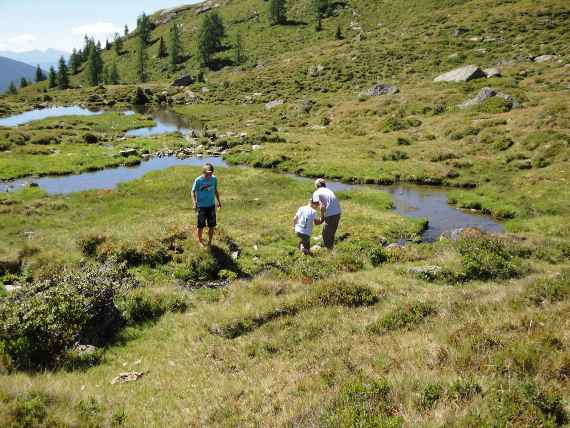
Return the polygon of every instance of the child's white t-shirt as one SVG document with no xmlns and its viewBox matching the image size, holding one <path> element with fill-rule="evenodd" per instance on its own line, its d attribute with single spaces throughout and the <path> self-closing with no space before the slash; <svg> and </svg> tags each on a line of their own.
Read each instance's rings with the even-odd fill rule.
<svg viewBox="0 0 570 428">
<path fill-rule="evenodd" d="M 310 236 L 311 236 L 316 215 L 316 211 L 308 206 L 304 206 L 299 208 L 296 215 L 297 219 L 297 222 L 295 226 L 295 232 Z"/>
</svg>

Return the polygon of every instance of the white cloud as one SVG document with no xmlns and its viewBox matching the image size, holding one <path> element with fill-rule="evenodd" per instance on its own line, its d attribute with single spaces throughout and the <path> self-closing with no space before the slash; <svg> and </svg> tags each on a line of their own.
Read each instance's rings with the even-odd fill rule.
<svg viewBox="0 0 570 428">
<path fill-rule="evenodd" d="M 118 31 L 119 33 L 123 30 L 111 23 L 105 22 L 98 22 L 96 23 L 83 25 L 81 26 L 72 28 L 72 33 L 79 35 L 84 35 L 93 36 L 97 38 L 104 36 L 111 35 Z"/>
<path fill-rule="evenodd" d="M 11 38 L 7 40 L 8 43 L 20 45 L 23 44 L 28 44 L 34 42 L 36 39 L 36 37 L 30 34 L 22 34 Z"/>
</svg>

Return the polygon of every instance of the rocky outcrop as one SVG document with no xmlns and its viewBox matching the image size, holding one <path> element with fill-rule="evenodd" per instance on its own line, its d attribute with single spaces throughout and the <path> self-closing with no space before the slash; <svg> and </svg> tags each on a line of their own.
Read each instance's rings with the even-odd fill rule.
<svg viewBox="0 0 570 428">
<path fill-rule="evenodd" d="M 445 232 L 441 235 L 440 239 L 447 239 L 453 241 L 457 241 L 461 239 L 468 238 L 476 238 L 484 236 L 485 232 L 477 228 L 471 227 L 465 228 L 460 228 Z"/>
<path fill-rule="evenodd" d="M 492 88 L 488 87 L 483 87 L 480 91 L 475 97 L 464 102 L 458 105 L 459 108 L 464 109 L 472 107 L 481 104 L 488 99 L 494 97 L 502 98 L 510 104 L 510 108 L 515 108 L 521 105 L 511 96 L 497 91 Z"/>
<path fill-rule="evenodd" d="M 384 95 L 392 95 L 396 94 L 400 92 L 400 90 L 397 86 L 388 84 L 379 83 L 375 85 L 363 94 L 368 96 L 373 97 Z"/>
<path fill-rule="evenodd" d="M 466 82 L 472 80 L 486 77 L 486 75 L 482 69 L 475 65 L 466 65 L 468 66 L 461 67 L 440 75 L 433 80 L 436 82 Z"/>
<path fill-rule="evenodd" d="M 555 60 L 558 57 L 555 55 L 542 55 L 534 58 L 533 61 L 539 63 L 547 62 Z"/>
</svg>

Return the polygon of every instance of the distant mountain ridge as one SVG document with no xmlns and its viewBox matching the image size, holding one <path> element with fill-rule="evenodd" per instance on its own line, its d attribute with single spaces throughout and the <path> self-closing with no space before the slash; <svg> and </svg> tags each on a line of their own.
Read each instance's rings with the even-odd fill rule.
<svg viewBox="0 0 570 428">
<path fill-rule="evenodd" d="M 0 93 L 5 91 L 10 86 L 10 82 L 14 82 L 18 87 L 22 77 L 32 81 L 35 77 L 36 68 L 28 64 L 8 58 L 2 57 L 0 55 Z"/>
<path fill-rule="evenodd" d="M 34 66 L 40 65 L 41 69 L 47 70 L 52 66 L 56 67 L 61 56 L 63 56 L 67 59 L 70 54 L 67 52 L 51 48 L 44 51 L 40 50 L 35 50 L 22 52 L 0 51 L 0 56 L 25 63 Z"/>
</svg>

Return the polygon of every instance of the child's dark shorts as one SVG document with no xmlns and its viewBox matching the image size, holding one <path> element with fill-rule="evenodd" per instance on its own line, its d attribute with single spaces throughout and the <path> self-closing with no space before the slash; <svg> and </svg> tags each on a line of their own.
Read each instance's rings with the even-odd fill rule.
<svg viewBox="0 0 570 428">
<path fill-rule="evenodd" d="M 216 214 L 216 210 L 214 205 L 210 207 L 199 207 L 197 215 L 197 229 L 203 229 L 206 225 L 210 228 L 215 228 L 217 223 Z"/>
</svg>

